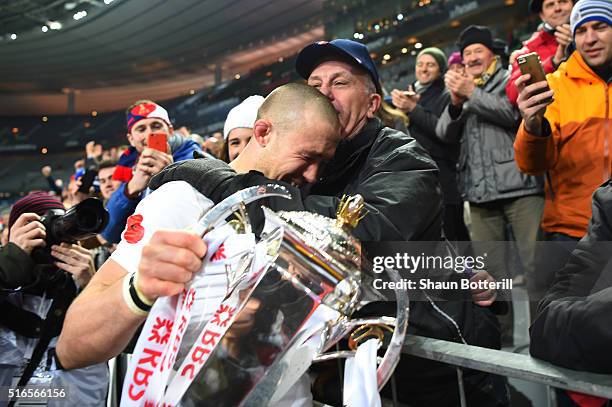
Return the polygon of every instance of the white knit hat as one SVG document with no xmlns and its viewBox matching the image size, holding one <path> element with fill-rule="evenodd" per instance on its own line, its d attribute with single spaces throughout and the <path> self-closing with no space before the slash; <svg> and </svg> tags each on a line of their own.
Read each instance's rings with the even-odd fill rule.
<svg viewBox="0 0 612 407">
<path fill-rule="evenodd" d="M 234 128 L 253 128 L 255 122 L 257 117 L 258 110 L 264 101 L 264 97 L 257 95 L 247 97 L 242 103 L 241 103 L 233 108 L 228 114 L 224 126 L 223 136 L 226 141 L 229 134 Z"/>
</svg>

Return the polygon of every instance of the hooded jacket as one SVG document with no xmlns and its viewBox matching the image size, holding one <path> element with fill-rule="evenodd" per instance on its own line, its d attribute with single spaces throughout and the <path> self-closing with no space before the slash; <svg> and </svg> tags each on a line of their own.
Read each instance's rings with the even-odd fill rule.
<svg viewBox="0 0 612 407">
<path fill-rule="evenodd" d="M 518 131 L 514 147 L 518 166 L 525 174 L 547 174 L 545 203 L 542 221 L 542 229 L 547 232 L 556 232 L 575 237 L 582 237 L 586 231 L 591 214 L 591 196 L 598 186 L 610 178 L 611 162 L 610 157 L 611 129 L 610 116 L 611 112 L 610 101 L 611 91 L 610 84 L 603 80 L 588 67 L 579 53 L 575 51 L 567 61 L 560 65 L 557 71 L 547 76 L 547 80 L 554 93 L 554 101 L 547 107 L 542 137 L 526 133 L 523 122 Z"/>
</svg>

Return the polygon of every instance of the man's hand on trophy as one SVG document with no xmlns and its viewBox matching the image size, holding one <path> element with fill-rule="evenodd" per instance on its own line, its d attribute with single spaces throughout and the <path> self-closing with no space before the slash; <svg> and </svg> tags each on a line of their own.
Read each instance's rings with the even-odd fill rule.
<svg viewBox="0 0 612 407">
<path fill-rule="evenodd" d="M 488 307 L 494 302 L 497 297 L 497 291 L 494 289 L 480 289 L 476 288 L 471 290 L 472 298 L 473 302 L 477 305 L 484 307 Z M 470 279 L 470 282 L 485 281 L 489 283 L 491 282 L 495 282 L 495 279 L 486 271 L 482 270 L 473 275 Z"/>
<path fill-rule="evenodd" d="M 152 301 L 162 296 L 172 296 L 180 293 L 201 268 L 208 247 L 200 237 L 188 231 L 179 231 L 161 230 L 154 233 L 148 244 L 143 247 L 142 255 L 135 284 L 138 292 L 148 299 Z"/>
<path fill-rule="evenodd" d="M 223 338 L 223 344 L 230 356 L 236 359 L 240 356 L 240 344 L 239 342 L 240 338 L 247 334 L 252 330 L 255 320 L 255 316 L 261 305 L 261 300 L 254 298 L 250 298 L 245 305 L 230 328 L 227 331 Z"/>
</svg>

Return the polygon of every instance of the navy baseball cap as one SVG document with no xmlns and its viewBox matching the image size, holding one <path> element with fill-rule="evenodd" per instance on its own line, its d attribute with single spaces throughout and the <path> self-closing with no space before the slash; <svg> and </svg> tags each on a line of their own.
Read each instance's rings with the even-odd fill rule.
<svg viewBox="0 0 612 407">
<path fill-rule="evenodd" d="M 377 92 L 382 94 L 378 73 L 375 65 L 365 45 L 348 39 L 338 39 L 331 41 L 320 41 L 309 45 L 302 49 L 298 55 L 296 61 L 296 72 L 306 80 L 315 68 L 324 60 L 330 60 L 337 59 L 360 67 L 369 73 L 376 87 Z"/>
</svg>

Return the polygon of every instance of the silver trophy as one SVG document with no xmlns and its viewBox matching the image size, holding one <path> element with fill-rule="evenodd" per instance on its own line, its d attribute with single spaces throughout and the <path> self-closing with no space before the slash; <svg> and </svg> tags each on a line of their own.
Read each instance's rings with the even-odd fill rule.
<svg viewBox="0 0 612 407">
<path fill-rule="evenodd" d="M 210 355 L 180 399 L 180 404 L 186 406 L 206 405 L 223 406 L 260 406 L 273 404 L 285 395 L 306 372 L 313 362 L 353 356 L 353 351 L 326 352 L 343 337 L 349 337 L 354 349 L 364 339 L 377 337 L 382 345 L 385 330 L 393 333 L 387 335 L 385 355 L 379 361 L 377 376 L 379 390 L 386 383 L 398 362 L 408 322 L 408 299 L 405 291 L 397 291 L 397 313 L 395 317 L 351 319 L 351 315 L 376 295 L 368 292 L 361 270 L 361 245 L 350 233 L 362 216 L 363 200 L 359 195 L 342 201 L 335 220 L 309 212 L 275 212 L 263 207 L 266 223 L 261 239 L 267 255 L 265 265 L 253 273 L 253 252 L 234 260 L 228 269 L 229 295 L 239 295 L 240 303 L 227 330 L 211 351 Z M 232 221 L 236 230 L 251 232 L 245 205 L 258 199 L 274 196 L 291 199 L 288 191 L 277 185 L 250 187 L 230 196 L 206 213 L 195 228 L 201 236 L 224 222 L 233 213 L 239 219 Z M 190 343 L 201 332 L 202 324 L 195 323 L 188 327 L 175 366 L 185 359 Z M 388 270 L 391 281 L 399 281 L 399 275 L 394 270 Z"/>
</svg>

